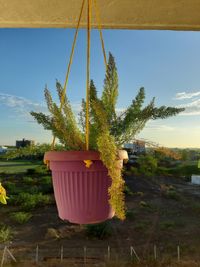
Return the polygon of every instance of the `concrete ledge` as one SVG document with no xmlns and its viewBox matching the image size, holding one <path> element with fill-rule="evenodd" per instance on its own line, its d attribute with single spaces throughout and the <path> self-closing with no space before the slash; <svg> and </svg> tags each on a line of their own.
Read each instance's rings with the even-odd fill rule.
<svg viewBox="0 0 200 267">
<path fill-rule="evenodd" d="M 98 4 L 99 4 L 103 28 L 116 29 L 147 29 L 170 30 L 200 30 L 200 0 L 163 0 L 165 1 L 156 0 L 97 0 Z M 82 0 L 11 0 L 0 0 L 0 27 L 5 28 L 75 28 Z M 81 27 L 85 29 L 86 21 L 85 10 L 82 22 Z M 96 22 L 93 17 L 93 28 L 96 28 Z"/>
</svg>

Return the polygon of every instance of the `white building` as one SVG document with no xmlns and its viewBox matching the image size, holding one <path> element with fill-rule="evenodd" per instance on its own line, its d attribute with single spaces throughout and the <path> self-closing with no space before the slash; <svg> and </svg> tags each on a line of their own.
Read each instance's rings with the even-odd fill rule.
<svg viewBox="0 0 200 267">
<path fill-rule="evenodd" d="M 8 149 L 8 148 L 4 146 L 0 146 L 0 153 L 6 153 Z"/>
<path fill-rule="evenodd" d="M 200 185 L 200 175 L 192 175 L 191 180 L 192 184 Z"/>
<path fill-rule="evenodd" d="M 124 144 L 124 148 L 127 149 L 131 150 L 132 153 L 138 154 L 145 153 L 146 149 L 145 147 L 145 143 L 144 141 L 136 140 L 138 141 L 134 141 L 133 143 L 128 143 Z"/>
</svg>

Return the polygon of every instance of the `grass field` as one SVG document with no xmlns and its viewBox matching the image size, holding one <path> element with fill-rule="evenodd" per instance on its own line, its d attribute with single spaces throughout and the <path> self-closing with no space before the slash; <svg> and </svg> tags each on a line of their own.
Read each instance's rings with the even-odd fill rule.
<svg viewBox="0 0 200 267">
<path fill-rule="evenodd" d="M 27 171 L 27 169 L 34 168 L 32 169 L 36 168 L 41 165 L 41 162 L 37 161 L 33 162 L 29 161 L 0 161 L 0 173 L 14 174 L 18 173 L 22 173 Z"/>
</svg>

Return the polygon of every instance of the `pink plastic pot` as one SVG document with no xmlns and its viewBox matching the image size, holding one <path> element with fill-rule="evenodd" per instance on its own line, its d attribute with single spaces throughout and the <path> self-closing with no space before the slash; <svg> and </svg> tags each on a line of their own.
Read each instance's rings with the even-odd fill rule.
<svg viewBox="0 0 200 267">
<path fill-rule="evenodd" d="M 67 151 L 59 152 L 55 151 L 45 152 L 44 160 L 49 162 L 49 165 L 52 172 L 52 177 L 55 197 L 60 219 L 71 221 L 69 222 L 80 224 L 90 224 L 104 221 L 113 217 L 114 216 L 114 212 L 109 204 L 108 188 L 111 186 L 111 179 L 108 175 L 107 170 L 100 159 L 99 153 L 95 151 Z M 88 169 L 83 160 L 92 160 L 92 165 Z M 119 162 L 119 167 L 123 166 L 123 161 L 121 158 L 127 157 L 119 154 L 120 159 Z"/>
</svg>

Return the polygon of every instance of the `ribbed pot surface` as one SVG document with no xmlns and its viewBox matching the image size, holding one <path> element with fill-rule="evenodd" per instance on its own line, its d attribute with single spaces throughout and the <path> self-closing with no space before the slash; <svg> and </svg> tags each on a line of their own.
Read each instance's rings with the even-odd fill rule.
<svg viewBox="0 0 200 267">
<path fill-rule="evenodd" d="M 108 201 L 109 199 L 108 193 L 108 189 L 111 184 L 111 180 L 107 173 L 107 170 L 100 160 L 96 158 L 93 160 L 93 164 L 87 169 L 83 160 L 77 160 L 73 158 L 72 161 L 62 161 L 50 160 L 50 168 L 52 171 L 52 177 L 53 181 L 54 193 L 58 210 L 59 216 L 61 219 L 71 221 L 69 222 L 80 224 L 88 224 L 100 222 L 104 221 L 113 217 L 114 216 L 114 212 L 110 206 Z"/>
</svg>

